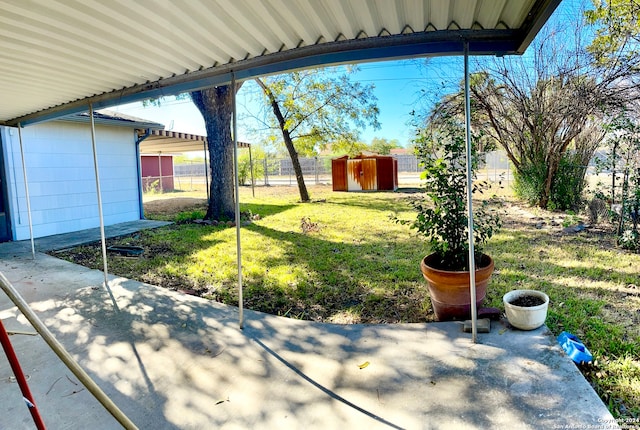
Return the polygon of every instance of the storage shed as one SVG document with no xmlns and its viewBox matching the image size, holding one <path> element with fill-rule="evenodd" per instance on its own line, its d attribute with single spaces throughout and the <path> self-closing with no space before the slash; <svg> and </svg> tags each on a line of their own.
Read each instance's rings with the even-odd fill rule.
<svg viewBox="0 0 640 430">
<path fill-rule="evenodd" d="M 154 155 L 143 154 L 141 157 L 141 163 L 143 190 L 146 191 L 154 190 L 159 192 L 174 191 L 173 155 L 164 155 L 160 154 Z"/>
<path fill-rule="evenodd" d="M 354 157 L 343 156 L 332 160 L 332 177 L 333 191 L 389 190 L 394 191 L 398 188 L 397 160 L 393 156 L 380 155 L 372 153 L 362 153 Z"/>
</svg>

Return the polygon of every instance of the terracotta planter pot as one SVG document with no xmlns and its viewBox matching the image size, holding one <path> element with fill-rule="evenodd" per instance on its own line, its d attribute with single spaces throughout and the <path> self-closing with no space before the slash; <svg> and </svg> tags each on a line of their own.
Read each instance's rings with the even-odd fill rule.
<svg viewBox="0 0 640 430">
<path fill-rule="evenodd" d="M 430 254 L 421 261 L 421 270 L 428 283 L 429 291 L 434 312 L 438 321 L 443 321 L 470 318 L 471 310 L 471 300 L 469 288 L 469 271 L 450 271 L 435 269 L 429 264 L 437 259 L 436 254 Z M 476 305 L 480 307 L 485 298 L 487 285 L 494 269 L 494 262 L 490 256 L 483 254 L 481 261 L 488 263 L 482 267 L 476 267 Z"/>
</svg>

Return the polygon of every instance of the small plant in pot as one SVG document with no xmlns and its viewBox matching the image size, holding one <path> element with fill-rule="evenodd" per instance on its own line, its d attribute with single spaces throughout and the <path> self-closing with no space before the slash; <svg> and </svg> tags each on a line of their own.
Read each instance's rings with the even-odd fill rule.
<svg viewBox="0 0 640 430">
<path fill-rule="evenodd" d="M 425 170 L 422 174 L 425 192 L 409 201 L 417 213 L 415 221 L 395 220 L 400 223 L 407 224 L 428 240 L 431 253 L 422 259 L 420 266 L 423 274 L 428 283 L 433 310 L 439 321 L 469 318 L 471 305 L 469 262 L 466 161 L 466 148 L 464 126 L 449 117 L 435 129 L 421 129 L 415 140 L 417 155 Z M 476 277 L 476 305 L 480 306 L 486 295 L 486 288 L 494 268 L 492 257 L 482 253 L 483 246 L 499 228 L 501 223 L 497 213 L 489 208 L 486 200 L 474 209 L 474 242 Z M 474 183 L 472 191 L 481 193 L 489 187 L 488 182 Z M 476 153 L 472 150 L 472 170 L 474 180 L 477 163 Z"/>
</svg>

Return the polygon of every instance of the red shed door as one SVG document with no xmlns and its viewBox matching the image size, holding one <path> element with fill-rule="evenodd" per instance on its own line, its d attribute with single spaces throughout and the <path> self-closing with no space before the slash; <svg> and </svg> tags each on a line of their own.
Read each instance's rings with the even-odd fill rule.
<svg viewBox="0 0 640 430">
<path fill-rule="evenodd" d="M 332 183 L 333 191 L 347 191 L 347 159 L 333 159 L 332 162 Z"/>
</svg>

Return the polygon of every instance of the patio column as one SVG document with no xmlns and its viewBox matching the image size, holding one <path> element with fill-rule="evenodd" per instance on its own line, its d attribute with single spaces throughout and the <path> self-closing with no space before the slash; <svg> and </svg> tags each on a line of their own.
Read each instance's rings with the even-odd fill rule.
<svg viewBox="0 0 640 430">
<path fill-rule="evenodd" d="M 99 174 L 97 151 L 95 132 L 95 124 L 92 105 L 90 102 L 89 107 L 89 113 L 91 129 L 91 136 L 93 153 L 97 198 L 99 217 L 101 239 L 103 263 L 103 268 L 105 287 L 113 303 L 115 309 L 119 310 L 115 298 L 110 289 L 108 281 L 108 269 L 105 230 L 104 222 Z"/>
<path fill-rule="evenodd" d="M 472 160 L 470 122 L 471 122 L 469 76 L 469 41 L 464 41 L 464 86 L 465 110 L 466 148 L 467 195 L 468 225 L 469 259 L 470 289 L 472 332 L 472 342 L 477 343 L 477 317 L 476 296 L 475 273 L 474 229 L 473 218 L 472 191 Z"/>
<path fill-rule="evenodd" d="M 242 273 L 241 242 L 241 237 L 240 233 L 241 229 L 239 197 L 239 179 L 238 156 L 237 122 L 236 93 L 236 86 L 235 73 L 232 72 L 232 78 L 231 82 L 232 92 L 232 127 L 233 135 L 234 157 L 234 163 L 235 197 L 235 215 L 236 231 L 237 253 L 238 281 L 238 287 L 239 301 L 238 305 L 239 309 L 239 328 L 242 329 L 244 324 L 243 317 L 243 296 Z"/>
<path fill-rule="evenodd" d="M 21 129 L 22 127 L 20 123 L 18 123 L 18 130 L 19 142 L 23 174 L 25 190 L 25 194 L 27 207 L 28 217 L 29 233 L 31 245 L 32 256 L 35 261 L 35 248 L 33 231 L 32 216 L 30 201 L 30 197 L 25 159 Z"/>
</svg>

